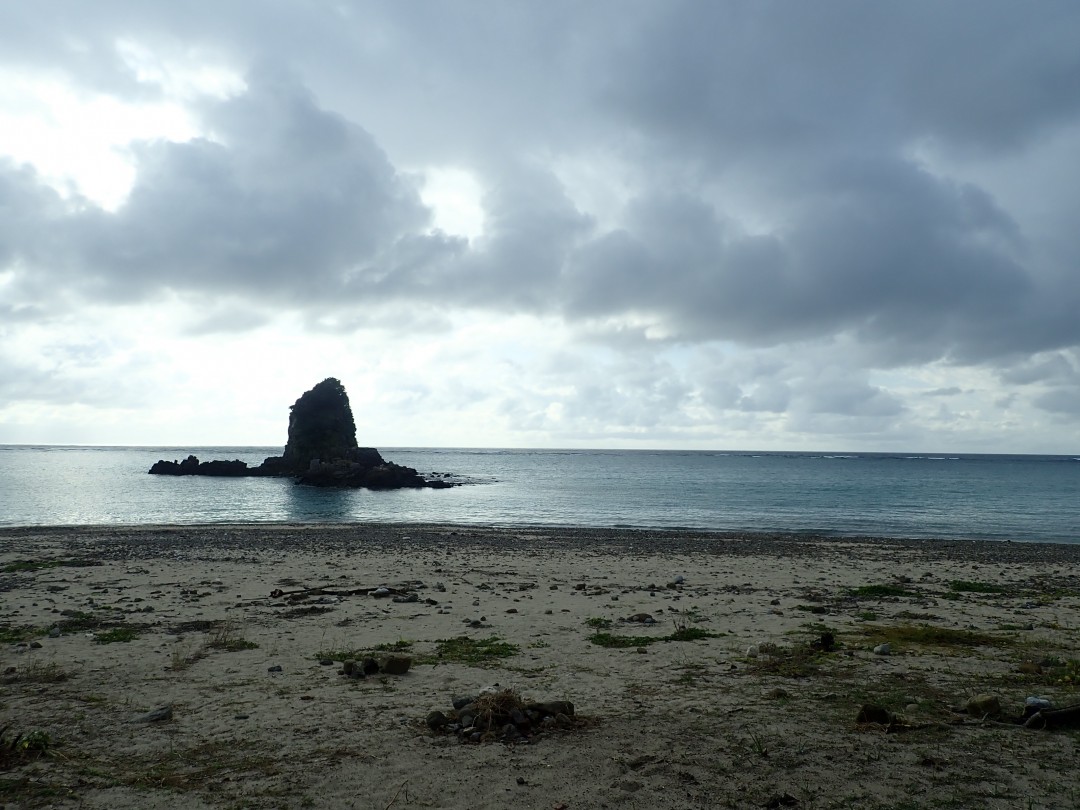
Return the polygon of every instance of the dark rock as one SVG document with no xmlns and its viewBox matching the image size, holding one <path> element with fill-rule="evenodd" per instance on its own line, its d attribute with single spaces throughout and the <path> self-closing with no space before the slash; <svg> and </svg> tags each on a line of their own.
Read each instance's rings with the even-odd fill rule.
<svg viewBox="0 0 1080 810">
<path fill-rule="evenodd" d="M 529 719 L 522 710 L 516 707 L 512 707 L 509 712 L 508 715 L 510 722 L 519 727 L 528 727 L 530 723 Z"/>
<path fill-rule="evenodd" d="M 457 696 L 452 698 L 452 704 L 454 709 L 458 711 L 475 702 L 477 698 L 476 696 Z"/>
<path fill-rule="evenodd" d="M 287 443 L 281 460 L 287 468 L 297 472 L 308 471 L 313 461 L 330 461 L 349 458 L 352 451 L 357 450 L 356 428 L 347 393 L 340 381 L 334 378 L 327 378 L 302 395 L 291 407 L 290 412 Z M 377 451 L 370 451 L 378 456 Z"/>
<path fill-rule="evenodd" d="M 448 719 L 441 711 L 433 711 L 427 715 L 426 722 L 427 726 L 433 731 L 439 731 L 445 728 L 449 723 Z"/>
<path fill-rule="evenodd" d="M 766 803 L 765 806 L 768 810 L 775 810 L 780 807 L 793 806 L 797 805 L 799 801 L 796 797 L 788 793 L 773 795 Z"/>
<path fill-rule="evenodd" d="M 370 675 L 377 674 L 380 670 L 380 665 L 374 658 L 368 657 L 361 662 L 361 669 L 365 675 Z"/>
<path fill-rule="evenodd" d="M 411 666 L 412 660 L 409 656 L 388 656 L 381 661 L 380 668 L 381 672 L 392 675 L 402 675 L 406 674 Z"/>
<path fill-rule="evenodd" d="M 872 704 L 865 704 L 861 708 L 856 718 L 856 724 L 875 724 L 887 726 L 891 725 L 895 720 L 895 716 L 888 710 L 880 705 Z"/>
<path fill-rule="evenodd" d="M 525 707 L 527 711 L 532 711 L 536 712 L 542 716 L 556 716 L 560 714 L 570 716 L 574 715 L 574 704 L 568 701 L 550 701 L 548 702 L 532 703 Z"/>
<path fill-rule="evenodd" d="M 155 709 L 137 718 L 138 722 L 154 723 L 167 721 L 172 719 L 173 715 L 173 708 L 169 704 Z"/>
<path fill-rule="evenodd" d="M 227 461 L 217 460 L 206 462 L 200 462 L 196 456 L 190 455 L 182 462 L 158 460 L 149 470 L 149 474 L 178 476 L 195 475 L 226 477 L 238 477 L 250 475 L 251 471 L 245 462 L 238 460 Z"/>
<path fill-rule="evenodd" d="M 965 706 L 968 714 L 983 717 L 990 716 L 992 717 L 1001 714 L 1001 707 L 999 698 L 994 695 L 984 693 L 975 696 L 969 699 Z"/>
</svg>

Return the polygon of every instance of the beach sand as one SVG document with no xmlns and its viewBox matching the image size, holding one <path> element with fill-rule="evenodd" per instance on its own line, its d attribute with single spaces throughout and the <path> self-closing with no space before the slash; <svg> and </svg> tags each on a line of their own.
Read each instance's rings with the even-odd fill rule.
<svg viewBox="0 0 1080 810">
<path fill-rule="evenodd" d="M 0 529 L 0 728 L 0 803 L 6 807 L 701 808 L 1080 807 L 1076 733 L 1068 729 L 1029 729 L 1015 723 L 1028 696 L 1048 697 L 1056 707 L 1079 703 L 1077 654 L 1080 546 L 634 531 L 360 524 L 304 526 L 37 527 Z M 433 710 L 450 714 L 453 697 L 508 690 L 528 701 L 571 701 L 576 713 L 512 741 L 463 742 L 458 733 L 434 733 L 424 721 Z M 410 655 L 408 674 L 345 678 L 341 659 Z M 964 709 L 980 693 L 998 698 L 1000 717 Z M 419 599 L 400 603 L 372 595 L 378 585 Z M 867 703 L 891 712 L 860 724 L 856 718 Z M 826 631 L 835 635 L 836 650 L 814 651 Z M 153 721 L 146 714 L 170 706 L 171 718 Z M 642 613 L 656 623 L 626 621 Z"/>
</svg>

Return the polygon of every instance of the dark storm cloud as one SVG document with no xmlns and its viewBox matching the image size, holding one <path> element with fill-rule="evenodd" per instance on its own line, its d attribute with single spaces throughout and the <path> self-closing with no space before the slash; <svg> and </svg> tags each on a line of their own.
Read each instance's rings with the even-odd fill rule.
<svg viewBox="0 0 1080 810">
<path fill-rule="evenodd" d="M 621 340 L 636 328 L 684 342 L 732 341 L 761 347 L 848 334 L 861 343 L 864 365 L 882 367 L 945 359 L 962 363 L 995 362 L 1007 371 L 1029 353 L 1080 344 L 1080 289 L 1071 252 L 1037 250 L 1006 198 L 923 165 L 916 153 L 929 142 L 948 155 L 1021 156 L 1080 114 L 1080 16 L 1071 2 L 1046 2 L 1035 13 L 1014 3 L 736 3 L 480 4 L 145 4 L 103 3 L 90 15 L 77 3 L 37 16 L 20 11 L 8 32 L 10 64 L 58 67 L 88 85 L 135 97 L 156 91 L 117 51 L 118 38 L 155 45 L 172 54 L 202 47 L 247 70 L 248 87 L 240 96 L 198 110 L 209 137 L 185 143 L 144 143 L 133 152 L 138 175 L 129 200 L 114 214 L 56 196 L 25 170 L 0 166 L 0 203 L 17 216 L 0 224 L 0 265 L 14 269 L 20 306 L 40 306 L 57 283 L 92 300 L 150 299 L 168 290 L 191 296 L 229 296 L 303 311 L 313 324 L 367 323 L 373 304 L 551 314 Z M 472 242 L 436 232 L 415 184 L 387 153 L 414 164 L 457 161 L 476 171 L 485 190 L 485 234 Z M 630 167 L 630 200 L 603 218 L 579 206 L 552 166 L 592 153 Z M 803 393 L 808 408 L 887 418 L 894 404 L 862 389 L 849 391 L 847 411 Z M 801 394 L 781 387 L 724 396 L 750 411 L 794 407 Z M 742 202 L 765 213 L 765 227 L 755 227 Z"/>
</svg>

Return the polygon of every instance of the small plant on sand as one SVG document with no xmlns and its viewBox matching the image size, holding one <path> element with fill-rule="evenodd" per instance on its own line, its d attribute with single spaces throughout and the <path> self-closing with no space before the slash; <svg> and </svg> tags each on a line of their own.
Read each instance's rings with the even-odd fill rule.
<svg viewBox="0 0 1080 810">
<path fill-rule="evenodd" d="M 15 573 L 30 572 L 58 567 L 64 563 L 58 560 L 19 560 L 8 564 L 3 567 L 0 572 L 5 573 Z"/>
<path fill-rule="evenodd" d="M 97 634 L 95 638 L 96 643 L 101 644 L 105 644 L 123 642 L 129 642 L 139 638 L 139 632 L 137 628 L 120 626 L 105 631 Z"/>
<path fill-rule="evenodd" d="M 51 739 L 47 732 L 39 730 L 23 734 L 8 735 L 11 725 L 0 728 L 0 766 L 6 767 L 11 764 L 28 761 L 46 755 L 50 751 L 52 744 Z"/>
<path fill-rule="evenodd" d="M 415 645 L 413 641 L 402 638 L 395 642 L 376 644 L 373 650 L 381 652 L 402 652 L 410 650 Z"/>
<path fill-rule="evenodd" d="M 29 640 L 40 633 L 37 629 L 29 625 L 5 625 L 0 628 L 0 644 L 13 644 Z"/>
<path fill-rule="evenodd" d="M 484 639 L 474 639 L 464 636 L 436 641 L 436 660 L 444 662 L 450 661 L 479 666 L 495 666 L 500 659 L 516 655 L 519 651 L 519 646 L 503 641 L 494 636 Z"/>
<path fill-rule="evenodd" d="M 1007 637 L 995 636 L 977 631 L 937 627 L 926 625 L 912 625 L 886 626 L 876 625 L 862 628 L 859 632 L 875 643 L 887 642 L 898 645 L 906 644 L 943 647 L 1007 646 L 1013 642 Z"/>
<path fill-rule="evenodd" d="M 600 617 L 590 617 L 585 620 L 585 625 L 593 629 L 602 630 L 610 628 L 613 622 L 609 619 Z"/>
<path fill-rule="evenodd" d="M 4 682 L 43 683 L 56 683 L 64 681 L 69 677 L 68 672 L 54 661 L 44 662 L 34 659 L 19 667 L 12 673 L 4 677 Z"/>
<path fill-rule="evenodd" d="M 63 566 L 68 567 L 87 567 L 101 565 L 101 561 L 96 560 L 74 559 L 65 560 L 55 559 L 45 560 L 18 560 L 7 564 L 0 569 L 0 573 L 20 573 L 51 569 Z"/>
<path fill-rule="evenodd" d="M 1008 593 L 1010 589 L 1008 587 L 985 582 L 958 580 L 954 580 L 949 583 L 950 590 L 954 592 L 980 593 L 987 594 L 999 594 Z"/>
<path fill-rule="evenodd" d="M 233 625 L 226 621 L 217 627 L 205 646 L 211 649 L 218 649 L 233 652 L 258 648 L 258 644 L 245 639 L 238 635 Z"/>
<path fill-rule="evenodd" d="M 349 660 L 359 660 L 369 656 L 370 652 L 367 648 L 343 648 L 334 647 L 318 650 L 314 656 L 317 660 L 327 660 L 339 662 L 343 662 Z"/>
<path fill-rule="evenodd" d="M 595 645 L 607 648 L 635 648 L 644 647 L 655 643 L 677 641 L 684 642 L 719 637 L 716 633 L 697 627 L 691 627 L 679 622 L 673 632 L 664 636 L 626 636 L 605 632 L 596 633 L 588 637 L 589 641 Z"/>
<path fill-rule="evenodd" d="M 874 599 L 900 597 L 910 597 L 917 596 L 917 593 L 899 585 L 887 584 L 877 584 L 873 585 L 867 585 L 856 588 L 851 591 L 851 595 L 857 598 L 867 598 Z"/>
<path fill-rule="evenodd" d="M 786 649 L 780 648 L 774 654 L 753 659 L 748 663 L 748 669 L 751 673 L 792 678 L 805 678 L 819 674 L 822 662 L 829 654 L 813 648 L 808 644 L 798 644 Z"/>
<path fill-rule="evenodd" d="M 660 637 L 644 636 L 623 636 L 605 632 L 589 635 L 588 640 L 595 645 L 607 648 L 630 648 L 645 647 L 660 640 Z"/>
</svg>

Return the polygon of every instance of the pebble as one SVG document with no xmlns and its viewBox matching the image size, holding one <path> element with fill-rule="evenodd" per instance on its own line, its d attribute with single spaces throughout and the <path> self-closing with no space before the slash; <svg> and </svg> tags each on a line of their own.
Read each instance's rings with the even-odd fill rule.
<svg viewBox="0 0 1080 810">
<path fill-rule="evenodd" d="M 891 655 L 892 650 L 890 644 L 886 642 L 878 645 L 873 648 L 874 654 L 882 656 L 886 656 Z"/>
<path fill-rule="evenodd" d="M 283 671 L 282 665 L 274 665 L 269 667 L 268 667 L 267 671 L 271 673 L 279 673 Z"/>
<path fill-rule="evenodd" d="M 136 721 L 141 722 L 151 723 L 167 721 L 173 719 L 173 709 L 171 705 L 166 705 L 157 708 L 139 717 Z"/>
<path fill-rule="evenodd" d="M 983 693 L 975 696 L 968 700 L 965 707 L 969 715 L 978 716 L 995 716 L 1001 713 L 1001 707 L 999 698 L 994 695 Z"/>
</svg>

